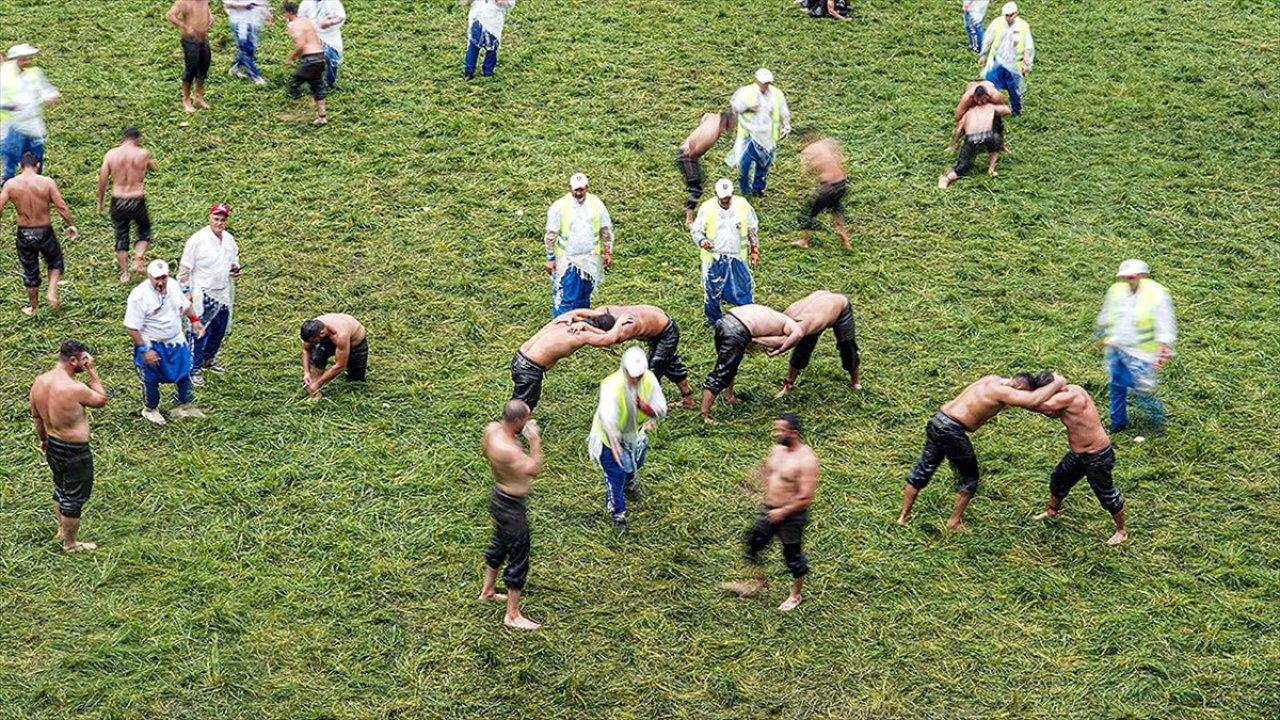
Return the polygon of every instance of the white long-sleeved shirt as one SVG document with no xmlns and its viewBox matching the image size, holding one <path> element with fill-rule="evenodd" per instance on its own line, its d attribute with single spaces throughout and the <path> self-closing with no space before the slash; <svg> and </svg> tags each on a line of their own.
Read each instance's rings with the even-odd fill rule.
<svg viewBox="0 0 1280 720">
<path fill-rule="evenodd" d="M 1157 356 L 1138 349 L 1138 333 L 1136 321 L 1137 293 L 1130 292 L 1124 296 L 1116 322 L 1107 331 L 1110 337 L 1110 345 L 1127 354 L 1147 362 L 1153 362 Z M 1153 309 L 1154 328 L 1156 342 L 1172 347 L 1176 339 L 1176 321 L 1171 298 L 1166 289 Z M 1110 294 L 1104 295 L 1104 301 L 1096 322 L 1100 329 L 1107 327 L 1111 319 Z"/>
<path fill-rule="evenodd" d="M 998 47 L 991 47 L 998 23 L 1008 23 L 1003 15 L 995 19 L 988 27 L 983 40 L 983 57 L 989 52 L 994 54 L 996 64 L 1002 66 L 1016 75 L 1022 75 L 1022 61 L 1026 60 L 1028 71 L 1033 65 L 1035 49 L 1030 25 L 1017 20 L 1014 25 L 1006 28 Z M 1020 56 L 1017 52 L 1017 40 L 1021 28 L 1025 28 L 1025 58 Z"/>
<path fill-rule="evenodd" d="M 602 259 L 595 251 L 595 243 L 607 230 L 610 235 L 610 243 L 603 243 L 607 248 L 613 240 L 613 231 L 610 216 L 606 206 L 601 202 L 600 223 L 600 236 L 595 233 L 591 213 L 588 209 L 588 194 L 580 204 L 570 193 L 568 202 L 554 202 L 548 211 L 545 232 L 557 234 L 556 243 L 564 249 L 566 263 L 576 267 L 599 283 L 603 278 L 603 266 Z M 562 207 L 567 207 L 570 214 L 568 236 L 560 236 L 562 214 Z M 565 267 L 557 267 L 557 274 L 564 271 Z"/>
<path fill-rule="evenodd" d="M 148 279 L 134 288 L 129 294 L 123 323 L 126 328 L 138 331 L 146 342 L 172 344 L 185 342 L 182 324 L 182 318 L 191 306 L 176 280 L 168 278 L 166 291 L 162 293 L 156 291 Z"/>
<path fill-rule="evenodd" d="M 773 135 L 772 120 L 773 102 L 781 102 L 779 110 L 781 126 L 788 129 L 791 124 L 791 115 L 785 95 L 771 86 L 768 92 L 760 92 L 756 84 L 740 87 L 733 95 L 730 103 L 750 137 L 762 150 L 771 151 L 776 145 Z M 751 122 L 746 122 L 747 118 L 742 113 L 755 113 Z M 755 109 L 751 107 L 749 100 L 758 95 Z"/>
<path fill-rule="evenodd" d="M 612 429 L 624 447 L 632 448 L 646 437 L 643 423 L 637 423 L 636 396 L 641 383 L 634 386 L 626 385 L 625 403 L 628 409 L 628 422 L 619 428 L 619 414 L 615 395 L 601 393 L 597 410 L 601 430 L 607 434 Z M 644 400 L 654 411 L 657 418 L 666 418 L 668 408 L 664 394 L 656 377 L 651 377 L 652 390 Z M 588 438 L 589 451 L 594 459 L 599 460 L 601 453 L 605 451 L 606 437 L 599 437 L 593 429 Z M 646 375 L 652 376 L 652 371 L 646 371 Z"/>
<path fill-rule="evenodd" d="M 988 8 L 990 0 L 962 0 L 962 10 L 970 15 L 976 23 L 981 23 L 985 17 L 986 12 Z"/>
<path fill-rule="evenodd" d="M 254 27 L 261 29 L 265 24 L 267 18 L 271 13 L 265 0 L 223 0 L 223 6 L 228 18 L 229 24 L 234 28 L 240 29 L 242 33 Z"/>
<path fill-rule="evenodd" d="M 180 268 L 189 273 L 189 283 L 194 299 L 206 294 L 226 306 L 231 307 L 231 267 L 239 265 L 238 246 L 231 232 L 224 230 L 220 240 L 207 225 L 192 235 L 186 242 L 180 261 Z"/>
<path fill-rule="evenodd" d="M 341 55 L 344 51 L 341 30 L 346 20 L 345 9 L 341 0 L 301 0 L 297 14 L 312 21 L 315 25 L 319 36 L 324 45 L 331 47 Z M 337 20 L 337 23 L 326 28 L 321 28 L 321 21 Z"/>
<path fill-rule="evenodd" d="M 479 22 L 482 28 L 496 38 L 500 39 L 502 34 L 506 15 L 513 7 L 517 0 L 472 0 L 471 6 L 468 17 L 468 29 L 473 22 Z"/>
<path fill-rule="evenodd" d="M 741 254 L 744 244 L 749 241 L 749 237 L 742 237 L 732 202 L 728 209 L 721 207 L 717 201 L 705 201 L 700 207 L 691 229 L 694 241 L 699 244 L 707 238 L 706 231 L 707 223 L 713 214 L 718 214 L 715 237 L 710 238 L 712 245 L 711 252 L 716 255 L 727 254 L 736 257 Z M 749 210 L 748 231 L 758 232 L 758 218 L 753 208 Z"/>
<path fill-rule="evenodd" d="M 36 66 L 22 70 L 17 67 L 17 61 L 11 60 L 6 62 L 4 71 L 0 73 L 5 83 L 14 82 L 14 88 L 6 88 L 2 94 L 7 104 L 12 103 L 12 107 L 4 107 L 11 112 L 5 123 L 6 127 L 17 131 L 29 137 L 44 139 L 46 131 L 42 108 L 44 104 L 60 97 L 57 89 L 48 82 L 42 70 Z"/>
</svg>

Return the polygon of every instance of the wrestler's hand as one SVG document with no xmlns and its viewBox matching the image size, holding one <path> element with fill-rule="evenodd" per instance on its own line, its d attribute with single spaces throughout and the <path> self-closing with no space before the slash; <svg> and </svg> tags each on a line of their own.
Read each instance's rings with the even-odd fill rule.
<svg viewBox="0 0 1280 720">
<path fill-rule="evenodd" d="M 766 517 L 772 524 L 778 524 L 786 518 L 788 514 L 785 508 L 775 508 L 770 510 L 766 513 Z"/>
<path fill-rule="evenodd" d="M 92 355 L 85 351 L 81 356 L 81 367 L 86 370 L 93 370 L 95 367 L 95 361 Z"/>
<path fill-rule="evenodd" d="M 158 353 L 154 350 L 148 350 L 143 354 L 144 363 L 151 367 L 157 367 L 159 364 L 159 358 Z"/>
<path fill-rule="evenodd" d="M 306 384 L 306 390 L 309 395 L 313 397 L 320 397 L 320 386 L 314 382 L 308 381 Z"/>
<path fill-rule="evenodd" d="M 76 240 L 79 236 L 79 232 L 75 225 L 68 225 L 66 231 L 67 235 L 69 239 Z"/>
<path fill-rule="evenodd" d="M 544 267 L 545 271 L 549 274 L 554 274 L 556 267 L 556 263 L 554 260 L 550 260 L 545 263 Z"/>
<path fill-rule="evenodd" d="M 205 335 L 206 329 L 202 322 L 196 320 L 191 323 L 191 330 L 197 339 L 201 338 Z"/>
<path fill-rule="evenodd" d="M 631 313 L 624 313 L 617 319 L 617 324 L 625 326 L 626 325 L 635 323 L 635 316 Z"/>
<path fill-rule="evenodd" d="M 603 253 L 603 263 L 605 268 L 610 268 L 612 264 L 612 251 L 607 249 Z"/>
<path fill-rule="evenodd" d="M 39 445 L 39 449 L 42 455 L 47 455 L 47 438 L 41 438 Z"/>
</svg>

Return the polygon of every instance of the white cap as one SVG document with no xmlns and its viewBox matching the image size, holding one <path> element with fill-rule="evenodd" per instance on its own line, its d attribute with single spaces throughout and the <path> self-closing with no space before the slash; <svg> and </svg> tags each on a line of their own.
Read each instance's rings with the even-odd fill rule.
<svg viewBox="0 0 1280 720">
<path fill-rule="evenodd" d="M 625 351 L 622 358 L 621 366 L 630 377 L 635 378 L 640 378 L 648 369 L 648 360 L 645 352 L 640 346 L 632 346 Z"/>
<path fill-rule="evenodd" d="M 161 259 L 156 259 L 149 263 L 147 270 L 148 276 L 152 278 L 156 278 L 168 276 L 170 271 L 168 263 Z"/>
<path fill-rule="evenodd" d="M 575 190 L 587 188 L 589 184 L 586 176 L 582 173 L 574 173 L 569 180 L 569 185 L 571 190 Z"/>
<path fill-rule="evenodd" d="M 5 55 L 6 59 L 14 59 L 24 57 L 33 56 L 38 52 L 37 48 L 25 43 L 22 43 L 9 48 Z"/>
<path fill-rule="evenodd" d="M 715 182 L 715 193 L 718 198 L 723 199 L 732 196 L 733 192 L 733 184 L 729 179 L 721 178 Z"/>
<path fill-rule="evenodd" d="M 754 75 L 756 81 L 762 83 L 772 83 L 774 79 L 773 74 L 766 68 L 759 68 Z"/>
<path fill-rule="evenodd" d="M 1002 8 L 1002 15 L 1007 16 L 1018 12 L 1018 8 L 1015 2 L 1010 1 L 1004 4 Z"/>
<path fill-rule="evenodd" d="M 1121 263 L 1117 272 L 1117 277 L 1129 277 L 1137 275 L 1145 275 L 1149 273 L 1149 265 L 1140 259 L 1128 259 Z"/>
</svg>

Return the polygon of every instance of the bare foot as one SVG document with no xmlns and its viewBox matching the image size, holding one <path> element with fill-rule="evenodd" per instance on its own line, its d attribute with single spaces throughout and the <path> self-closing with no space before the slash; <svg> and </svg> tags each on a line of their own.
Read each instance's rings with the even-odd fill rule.
<svg viewBox="0 0 1280 720">
<path fill-rule="evenodd" d="M 541 625 L 526 618 L 521 615 L 514 617 L 504 617 L 504 625 L 509 628 L 523 630 L 535 630 L 540 629 Z"/>
<path fill-rule="evenodd" d="M 778 610 L 785 613 L 795 609 L 802 601 L 802 596 L 795 595 L 791 595 L 779 605 Z"/>
<path fill-rule="evenodd" d="M 693 395 L 691 394 L 687 396 L 684 396 L 676 405 L 676 407 L 684 409 L 691 409 L 697 406 Z"/>
<path fill-rule="evenodd" d="M 811 248 L 811 244 L 809 241 L 801 240 L 795 240 L 791 242 L 791 245 L 798 247 L 807 249 Z"/>
<path fill-rule="evenodd" d="M 93 551 L 97 549 L 97 544 L 90 542 L 80 542 L 78 541 L 69 546 L 65 545 L 62 547 L 63 551 L 68 553 Z"/>
<path fill-rule="evenodd" d="M 1058 511 L 1048 510 L 1046 509 L 1045 511 L 1035 515 L 1032 519 L 1037 521 L 1041 521 L 1054 518 L 1058 515 Z"/>
<path fill-rule="evenodd" d="M 507 597 L 506 593 L 490 592 L 486 594 L 482 592 L 478 598 L 481 601 L 505 601 Z"/>
<path fill-rule="evenodd" d="M 188 100 L 183 100 L 183 106 L 184 110 L 188 113 L 195 113 L 196 109 L 194 105 Z"/>
<path fill-rule="evenodd" d="M 33 316 L 36 312 L 36 308 L 29 306 L 25 306 L 20 309 L 23 313 L 29 316 Z"/>
<path fill-rule="evenodd" d="M 727 404 L 736 404 L 742 401 L 737 397 L 737 396 L 731 393 L 725 393 L 723 397 L 723 401 Z"/>
<path fill-rule="evenodd" d="M 774 397 L 779 398 L 783 397 L 791 392 L 794 387 L 794 382 L 783 380 L 780 390 L 775 393 Z"/>
<path fill-rule="evenodd" d="M 119 276 L 119 281 L 122 283 L 128 283 L 130 280 L 130 274 L 127 272 L 122 272 Z"/>
<path fill-rule="evenodd" d="M 896 522 L 900 525 L 906 526 L 911 518 L 911 513 L 907 513 L 900 516 Z"/>
<path fill-rule="evenodd" d="M 943 189 L 947 188 L 949 184 L 945 175 L 939 177 L 938 183 L 938 187 Z"/>
<path fill-rule="evenodd" d="M 968 527 L 962 521 L 953 523 L 949 520 L 946 525 L 946 526 L 949 531 L 953 533 L 963 533 L 968 531 Z"/>
<path fill-rule="evenodd" d="M 1124 542 L 1128 539 L 1128 534 L 1127 530 L 1122 530 L 1114 533 L 1109 539 L 1105 541 L 1105 545 L 1117 545 Z"/>
<path fill-rule="evenodd" d="M 718 422 L 704 415 L 702 419 L 704 424 L 708 426 L 713 426 L 718 425 Z"/>
<path fill-rule="evenodd" d="M 998 177 L 999 174 L 997 170 L 993 168 L 988 171 L 989 176 L 994 177 Z"/>
<path fill-rule="evenodd" d="M 195 105 L 200 108 L 209 109 L 211 108 L 210 104 L 203 99 L 203 97 L 199 97 L 194 100 Z"/>
<path fill-rule="evenodd" d="M 742 598 L 750 598 L 755 596 L 764 586 L 759 583 L 735 582 L 725 582 L 718 584 L 719 588 L 736 594 Z"/>
<path fill-rule="evenodd" d="M 853 249 L 851 245 L 850 241 L 846 240 L 844 241 L 843 242 L 843 248 L 850 251 Z"/>
</svg>

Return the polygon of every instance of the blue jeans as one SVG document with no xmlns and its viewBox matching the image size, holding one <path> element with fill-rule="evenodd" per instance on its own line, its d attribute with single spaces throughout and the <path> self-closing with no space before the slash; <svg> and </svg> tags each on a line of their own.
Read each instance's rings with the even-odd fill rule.
<svg viewBox="0 0 1280 720">
<path fill-rule="evenodd" d="M 625 491 L 633 485 L 638 470 L 643 466 L 645 453 L 642 449 L 634 458 L 627 450 L 619 450 L 625 465 L 632 466 L 630 470 L 616 462 L 609 447 L 605 446 L 601 451 L 600 462 L 605 481 L 605 502 L 607 510 L 613 519 L 620 520 L 625 518 L 626 506 Z"/>
<path fill-rule="evenodd" d="M 237 43 L 237 54 L 232 64 L 232 70 L 239 66 L 253 79 L 261 78 L 261 72 L 256 63 L 256 48 L 259 39 L 260 27 L 254 24 L 245 25 L 231 25 L 231 32 Z"/>
<path fill-rule="evenodd" d="M 482 70 L 483 76 L 492 76 L 496 68 L 500 40 L 487 31 L 476 21 L 471 24 L 468 45 L 464 61 L 464 76 L 474 76 L 480 52 L 483 48 L 485 55 Z"/>
<path fill-rule="evenodd" d="M 594 281 L 575 266 L 567 266 L 558 280 L 553 274 L 552 281 L 552 319 L 570 310 L 589 308 L 594 286 Z"/>
<path fill-rule="evenodd" d="M 746 147 L 739 163 L 739 181 L 740 193 L 744 198 L 762 194 L 766 187 L 767 175 L 774 158 L 774 152 L 765 153 L 749 138 L 746 142 Z M 753 163 L 755 167 L 754 182 L 751 181 L 750 172 Z"/>
<path fill-rule="evenodd" d="M 224 339 L 229 326 L 230 308 L 206 296 L 200 318 L 205 328 L 205 334 L 197 339 L 192 332 L 188 332 L 188 341 L 191 346 L 194 367 L 193 372 L 200 372 L 203 368 L 212 365 Z"/>
<path fill-rule="evenodd" d="M 982 25 L 982 21 L 976 19 L 970 13 L 962 11 L 969 47 L 974 53 L 980 53 L 984 37 L 984 29 Z"/>
<path fill-rule="evenodd" d="M 3 178 L 0 182 L 6 181 L 16 175 L 23 154 L 30 151 L 36 155 L 38 162 L 37 171 L 43 172 L 44 143 L 42 138 L 30 136 L 11 128 L 7 131 L 0 148 L 3 155 Z"/>
<path fill-rule="evenodd" d="M 1001 65 L 997 64 L 985 76 L 986 80 L 991 82 L 999 89 L 1007 91 L 1009 95 L 1009 100 L 1013 115 L 1021 115 L 1021 98 L 1024 88 L 1023 84 L 1024 80 L 1022 76 L 1009 70 Z"/>
<path fill-rule="evenodd" d="M 172 381 L 176 386 L 178 404 L 187 404 L 194 401 L 190 376 L 191 372 L 190 350 L 186 345 L 166 344 L 154 344 L 153 348 L 158 356 L 158 362 L 156 366 L 147 365 L 140 345 L 134 348 L 134 364 L 143 387 L 145 408 L 152 410 L 157 409 L 160 399 L 159 384 Z"/>
<path fill-rule="evenodd" d="M 1109 375 L 1110 416 L 1112 427 L 1123 427 L 1129 424 L 1127 402 L 1129 391 L 1132 390 L 1137 404 L 1156 426 L 1163 426 L 1166 420 L 1163 404 L 1155 395 L 1158 382 L 1154 364 L 1133 357 L 1113 347 L 1107 347 L 1105 358 L 1106 368 Z"/>
<path fill-rule="evenodd" d="M 338 69 L 342 62 L 343 56 L 341 52 L 328 45 L 324 45 L 324 50 L 327 62 L 324 77 L 324 83 L 325 89 L 331 89 L 335 87 L 338 74 Z"/>
<path fill-rule="evenodd" d="M 748 266 L 741 258 L 723 255 L 716 258 L 708 269 L 704 281 L 704 315 L 713 328 L 722 316 L 721 303 L 726 302 L 732 305 L 744 305 L 753 303 L 753 282 Z"/>
</svg>

